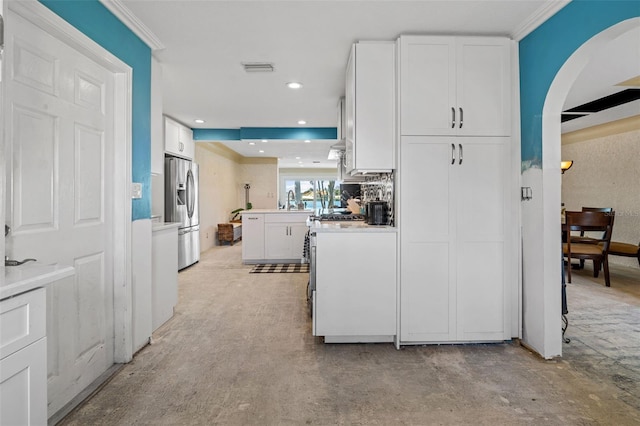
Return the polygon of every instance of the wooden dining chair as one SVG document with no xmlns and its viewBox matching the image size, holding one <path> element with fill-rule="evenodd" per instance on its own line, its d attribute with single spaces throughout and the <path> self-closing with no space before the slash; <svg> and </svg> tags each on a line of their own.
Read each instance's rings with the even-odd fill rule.
<svg viewBox="0 0 640 426">
<path fill-rule="evenodd" d="M 586 243 L 597 244 L 599 240 L 596 240 L 588 235 L 585 236 L 585 232 L 581 231 L 579 236 L 575 235 L 571 236 L 571 242 L 574 243 L 582 242 Z M 582 211 L 590 211 L 612 213 L 614 208 L 609 207 L 582 207 Z M 585 259 L 581 259 L 579 262 L 579 270 L 584 268 Z"/>
<path fill-rule="evenodd" d="M 598 237 L 592 237 L 594 241 L 586 242 L 572 242 L 572 238 L 567 238 L 567 242 L 563 244 L 563 254 L 570 264 L 571 259 L 588 260 L 593 260 L 594 264 L 594 277 L 598 277 L 602 265 L 604 269 L 605 281 L 606 286 L 610 287 L 609 269 L 608 262 L 608 254 L 615 215 L 611 212 L 589 211 L 578 212 L 572 211 L 566 211 L 565 229 L 566 235 L 570 235 L 571 231 L 583 232 L 588 231 L 597 232 Z M 567 274 L 568 282 L 571 283 L 571 267 L 567 267 Z"/>
</svg>

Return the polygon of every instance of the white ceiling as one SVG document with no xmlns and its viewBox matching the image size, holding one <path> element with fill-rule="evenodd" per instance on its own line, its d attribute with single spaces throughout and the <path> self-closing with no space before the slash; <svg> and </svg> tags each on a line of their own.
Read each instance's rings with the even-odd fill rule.
<svg viewBox="0 0 640 426">
<path fill-rule="evenodd" d="M 399 1 L 371 0 L 367 1 L 337 0 L 256 1 L 120 0 L 136 19 L 150 30 L 165 47 L 153 53 L 162 64 L 164 113 L 193 128 L 286 127 L 299 127 L 297 121 L 304 118 L 307 127 L 335 127 L 337 123 L 337 102 L 344 93 L 344 71 L 351 44 L 359 40 L 394 40 L 401 34 L 469 34 L 522 36 L 539 16 L 561 7 L 566 1 L 530 0 L 421 0 Z M 300 156 L 304 167 L 328 167 L 336 164 L 326 160 L 328 149 L 336 141 L 271 141 L 250 146 L 247 141 L 233 141 L 224 143 L 244 156 L 280 157 L 281 167 L 299 167 Z M 274 73 L 245 73 L 242 62 L 269 62 L 275 65 Z M 301 90 L 291 90 L 284 85 L 292 80 L 305 84 Z M 196 124 L 193 119 L 205 119 L 205 124 Z M 589 90 L 581 90 L 581 96 L 588 96 Z"/>
</svg>

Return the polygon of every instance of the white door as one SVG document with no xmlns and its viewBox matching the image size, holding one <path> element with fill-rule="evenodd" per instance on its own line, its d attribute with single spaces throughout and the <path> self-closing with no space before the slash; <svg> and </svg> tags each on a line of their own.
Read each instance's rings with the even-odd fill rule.
<svg viewBox="0 0 640 426">
<path fill-rule="evenodd" d="M 455 185 L 452 160 L 457 158 L 451 144 L 457 138 L 427 137 L 403 137 L 401 141 L 401 172 L 399 221 L 401 240 L 400 272 L 401 290 L 401 342 L 433 342 L 454 340 L 456 331 L 455 325 L 456 313 L 454 233 L 455 229 Z"/>
<path fill-rule="evenodd" d="M 456 49 L 457 63 L 457 86 L 456 97 L 457 119 L 456 126 L 459 135 L 506 136 L 510 135 L 511 123 L 511 94 L 510 59 L 509 40 L 502 38 L 476 37 L 463 37 L 457 39 Z"/>
<path fill-rule="evenodd" d="M 291 238 L 289 234 L 290 230 L 290 227 L 288 223 L 265 223 L 265 259 L 289 259 L 291 255 Z"/>
<path fill-rule="evenodd" d="M 401 85 L 400 94 L 401 122 L 400 126 L 402 135 L 447 135 L 456 134 L 457 130 L 452 124 L 457 117 L 456 100 L 456 71 L 455 38 L 440 36 L 406 36 L 401 38 Z"/>
<path fill-rule="evenodd" d="M 457 143 L 463 162 L 458 161 L 454 167 L 457 182 L 456 195 L 457 210 L 456 217 L 457 309 L 457 341 L 503 340 L 510 337 L 505 334 L 505 279 L 505 189 L 508 185 L 505 172 L 505 154 L 509 138 L 483 137 L 457 137 Z"/>
<path fill-rule="evenodd" d="M 75 267 L 75 276 L 57 282 L 47 289 L 48 381 L 49 416 L 53 414 L 110 367 L 114 358 L 113 279 L 113 183 L 104 176 L 114 176 L 114 78 L 113 74 L 10 10 L 6 18 L 6 82 L 5 128 L 7 132 L 7 168 L 8 180 L 7 203 L 7 219 L 13 231 L 7 239 L 7 254 L 14 259 L 34 258 L 44 263 L 68 264 Z"/>
</svg>

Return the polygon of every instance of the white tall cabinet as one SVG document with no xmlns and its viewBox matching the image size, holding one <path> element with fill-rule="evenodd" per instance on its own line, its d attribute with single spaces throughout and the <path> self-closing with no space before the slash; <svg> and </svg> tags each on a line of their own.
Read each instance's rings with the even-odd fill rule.
<svg viewBox="0 0 640 426">
<path fill-rule="evenodd" d="M 510 231 L 508 166 L 510 159 L 509 115 L 511 83 L 509 69 L 509 40 L 492 38 L 410 36 L 400 38 L 400 130 L 398 184 L 400 247 L 400 343 L 487 341 L 510 339 L 510 299 L 507 237 Z"/>
</svg>

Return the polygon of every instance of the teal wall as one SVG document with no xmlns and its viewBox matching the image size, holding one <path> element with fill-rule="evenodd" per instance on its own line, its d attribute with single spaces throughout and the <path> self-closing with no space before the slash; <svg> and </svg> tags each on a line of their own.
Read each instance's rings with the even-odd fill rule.
<svg viewBox="0 0 640 426">
<path fill-rule="evenodd" d="M 256 127 L 242 127 L 238 129 L 193 129 L 193 134 L 194 140 L 233 140 L 264 139 L 273 139 L 301 140 L 310 139 L 308 140 L 320 139 L 328 140 L 337 138 L 337 128 L 333 127 L 319 128 L 292 128 L 274 127 L 270 128 Z"/>
<path fill-rule="evenodd" d="M 574 0 L 519 42 L 520 77 L 522 171 L 532 167 L 542 168 L 542 113 L 545 99 L 554 78 L 567 59 L 583 44 L 598 33 L 622 21 L 640 16 L 640 1 L 636 0 L 619 1 L 613 0 Z"/>
<path fill-rule="evenodd" d="M 97 0 L 38 0 L 44 5 L 111 53 L 130 66 L 133 70 L 132 115 L 132 182 L 141 182 L 143 187 L 142 198 L 132 200 L 132 220 L 150 218 L 151 210 L 150 185 L 150 145 L 151 49 L 123 24 Z"/>
</svg>

